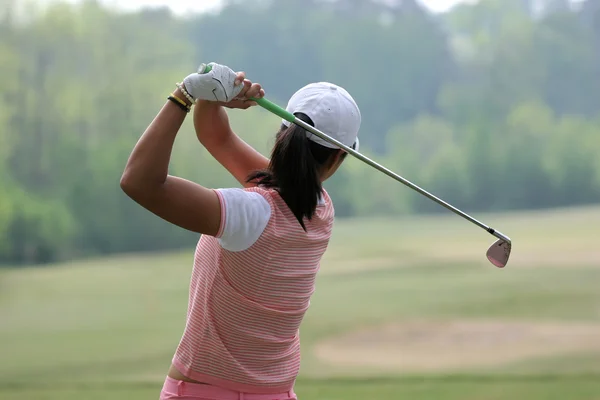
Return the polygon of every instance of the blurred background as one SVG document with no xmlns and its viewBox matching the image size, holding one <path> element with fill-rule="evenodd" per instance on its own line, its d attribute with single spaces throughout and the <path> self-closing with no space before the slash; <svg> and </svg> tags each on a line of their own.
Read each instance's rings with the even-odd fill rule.
<svg viewBox="0 0 600 400">
<path fill-rule="evenodd" d="M 0 7 L 0 399 L 156 399 L 185 322 L 189 278 L 196 235 L 165 223 L 135 204 L 120 191 L 119 180 L 131 149 L 178 82 L 203 62 L 215 61 L 246 72 L 249 79 L 263 84 L 267 98 L 283 106 L 296 90 L 312 81 L 330 81 L 345 87 L 355 98 L 362 111 L 361 152 L 513 238 L 513 257 L 505 270 L 492 269 L 483 255 L 493 238 L 434 203 L 358 161 L 350 159 L 325 186 L 335 202 L 337 221 L 330 248 L 324 259 L 313 303 L 302 329 L 303 367 L 297 388 L 301 399 L 600 399 L 600 2 L 596 0 L 484 0 L 467 2 L 434 0 L 240 0 L 172 2 L 170 8 L 153 2 L 43 1 L 1 0 Z M 189 118 L 177 139 L 170 172 L 213 188 L 239 186 L 197 141 Z M 267 156 L 280 120 L 257 107 L 228 113 L 235 131 Z"/>
</svg>

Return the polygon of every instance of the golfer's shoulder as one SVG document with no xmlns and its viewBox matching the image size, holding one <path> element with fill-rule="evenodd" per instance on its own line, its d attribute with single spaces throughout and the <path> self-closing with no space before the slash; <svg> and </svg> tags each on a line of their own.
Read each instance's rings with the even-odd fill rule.
<svg viewBox="0 0 600 400">
<path fill-rule="evenodd" d="M 246 188 L 242 189 L 246 193 L 261 197 L 263 198 L 270 203 L 272 203 L 274 197 L 277 193 L 276 189 L 271 188 L 267 188 L 259 186 L 254 186 Z"/>
<path fill-rule="evenodd" d="M 222 201 L 226 212 L 234 212 L 240 214 L 268 215 L 271 213 L 272 203 L 269 196 L 264 191 L 257 188 L 228 188 L 226 189 L 218 189 L 217 192 Z"/>
<path fill-rule="evenodd" d="M 259 191 L 253 190 L 253 188 L 244 189 L 234 188 L 218 189 L 217 192 L 221 200 L 222 206 L 220 235 L 217 236 L 222 247 L 231 251 L 239 251 L 244 250 L 252 246 L 261 235 L 267 226 L 271 218 L 273 207 L 267 196 Z"/>
</svg>

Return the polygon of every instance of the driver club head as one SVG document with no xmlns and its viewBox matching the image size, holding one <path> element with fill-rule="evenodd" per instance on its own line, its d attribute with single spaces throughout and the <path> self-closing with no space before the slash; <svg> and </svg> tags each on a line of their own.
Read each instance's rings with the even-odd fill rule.
<svg viewBox="0 0 600 400">
<path fill-rule="evenodd" d="M 504 268 L 506 265 L 510 256 L 512 243 L 499 239 L 489 248 L 486 255 L 489 261 L 495 266 L 499 268 Z"/>
</svg>

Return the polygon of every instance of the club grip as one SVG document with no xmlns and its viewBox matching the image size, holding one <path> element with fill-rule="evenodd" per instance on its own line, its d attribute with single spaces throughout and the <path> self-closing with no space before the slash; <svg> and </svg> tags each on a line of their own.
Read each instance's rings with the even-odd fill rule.
<svg viewBox="0 0 600 400">
<path fill-rule="evenodd" d="M 270 101 L 265 98 L 252 98 L 249 100 L 255 101 L 258 105 L 276 115 L 289 122 L 293 123 L 295 120 L 295 116 L 287 111 L 281 107 Z"/>
<path fill-rule="evenodd" d="M 295 119 L 295 116 L 279 106 L 272 102 L 264 98 L 258 99 L 252 98 L 249 100 L 255 101 L 258 105 L 267 110 L 287 121 L 293 123 Z M 204 74 L 210 72 L 212 68 L 209 64 L 201 64 L 198 71 L 199 74 Z"/>
</svg>

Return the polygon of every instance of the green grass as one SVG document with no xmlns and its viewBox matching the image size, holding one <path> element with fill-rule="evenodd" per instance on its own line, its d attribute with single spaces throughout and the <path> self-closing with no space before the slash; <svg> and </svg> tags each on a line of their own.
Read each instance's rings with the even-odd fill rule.
<svg viewBox="0 0 600 400">
<path fill-rule="evenodd" d="M 400 219 L 368 219 L 337 222 L 330 248 L 325 258 L 310 309 L 302 326 L 303 364 L 297 390 L 301 400 L 320 399 L 535 399 L 600 399 L 600 353 L 588 352 L 533 358 L 480 371 L 456 371 L 408 376 L 364 368 L 347 368 L 326 364 L 311 352 L 317 342 L 351 330 L 410 319 L 497 318 L 526 321 L 600 322 L 600 250 L 591 220 L 600 220 L 600 208 L 591 208 L 532 213 L 477 216 L 514 239 L 514 253 L 508 267 L 501 271 L 489 265 L 483 256 L 493 237 L 451 215 Z M 155 399 L 184 326 L 192 255 L 188 253 L 117 257 L 69 263 L 53 267 L 0 271 L 0 399 Z"/>
</svg>

